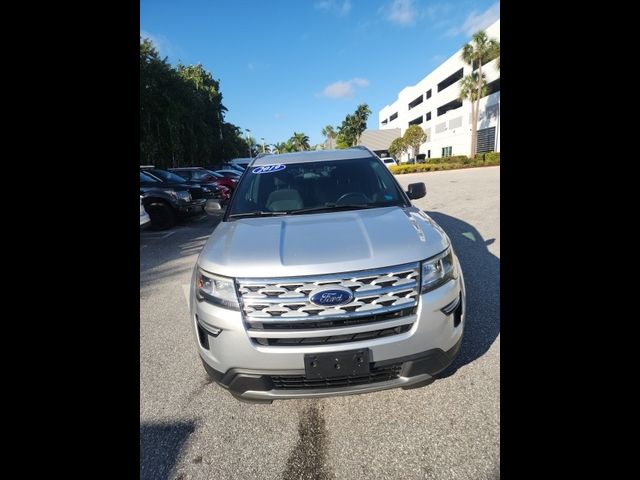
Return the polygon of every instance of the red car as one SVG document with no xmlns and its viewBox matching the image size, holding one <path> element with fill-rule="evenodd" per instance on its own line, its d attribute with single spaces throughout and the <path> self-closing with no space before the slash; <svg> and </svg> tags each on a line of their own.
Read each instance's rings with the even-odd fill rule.
<svg viewBox="0 0 640 480">
<path fill-rule="evenodd" d="M 183 167 L 181 168 L 177 168 L 169 169 L 173 172 L 191 182 L 194 182 L 202 184 L 213 184 L 225 187 L 229 189 L 231 194 L 234 191 L 237 184 L 237 179 L 227 177 L 207 169 L 200 167 Z"/>
</svg>

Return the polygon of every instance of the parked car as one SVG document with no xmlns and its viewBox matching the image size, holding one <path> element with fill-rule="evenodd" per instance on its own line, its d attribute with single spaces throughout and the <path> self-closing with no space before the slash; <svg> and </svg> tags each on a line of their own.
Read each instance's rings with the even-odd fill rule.
<svg viewBox="0 0 640 480">
<path fill-rule="evenodd" d="M 242 173 L 232 169 L 223 169 L 221 170 L 216 170 L 215 173 L 217 173 L 225 177 L 234 179 L 239 180 L 239 179 L 242 175 Z"/>
<path fill-rule="evenodd" d="M 144 196 L 140 195 L 140 230 L 142 230 L 146 228 L 150 225 L 151 220 L 149 215 L 145 209 L 142 201 Z"/>
<path fill-rule="evenodd" d="M 197 259 L 190 294 L 190 314 L 197 349 L 208 375 L 239 399 L 269 403 L 274 399 L 334 396 L 368 392 L 397 387 L 412 388 L 428 384 L 457 357 L 465 327 L 466 298 L 463 274 L 448 236 L 425 212 L 410 203 L 427 195 L 424 183 L 410 184 L 406 193 L 373 151 L 360 147 L 342 150 L 302 152 L 256 159 L 243 176 L 227 209 L 210 199 L 204 209 L 209 213 L 222 213 L 222 217 Z"/>
<path fill-rule="evenodd" d="M 173 168 L 169 170 L 178 175 L 187 181 L 197 183 L 201 185 L 212 185 L 222 186 L 230 191 L 226 193 L 228 201 L 231 193 L 235 188 L 237 183 L 237 179 L 229 177 L 226 177 L 213 171 L 200 167 L 182 167 L 178 168 Z"/>
<path fill-rule="evenodd" d="M 397 163 L 395 159 L 391 157 L 382 157 L 381 160 L 387 167 L 396 166 L 397 166 Z"/>
<path fill-rule="evenodd" d="M 143 197 L 142 202 L 151 219 L 151 224 L 153 228 L 160 229 L 167 229 L 173 227 L 179 218 L 203 211 L 206 200 L 205 198 L 196 199 L 192 198 L 191 189 L 189 186 L 182 184 L 169 184 L 140 171 L 140 193 Z"/>
<path fill-rule="evenodd" d="M 227 163 L 222 166 L 222 169 L 226 169 L 235 170 L 239 172 L 239 173 L 243 173 L 246 168 L 247 164 Z"/>
<path fill-rule="evenodd" d="M 247 157 L 246 157 L 244 158 L 236 158 L 232 159 L 229 163 L 233 165 L 237 166 L 243 169 L 246 169 L 249 164 L 255 159 Z"/>
<path fill-rule="evenodd" d="M 190 190 L 191 194 L 194 199 L 207 199 L 214 198 L 222 200 L 225 200 L 225 195 L 216 186 L 210 185 L 201 185 L 196 182 L 188 181 L 176 174 L 167 170 L 160 169 L 153 167 L 141 166 L 140 171 L 169 185 L 176 185 L 187 186 Z"/>
<path fill-rule="evenodd" d="M 230 162 L 225 163 L 211 164 L 205 166 L 204 168 L 211 171 L 226 170 L 234 170 L 241 174 L 243 173 L 245 169 L 247 164 L 238 164 Z"/>
</svg>

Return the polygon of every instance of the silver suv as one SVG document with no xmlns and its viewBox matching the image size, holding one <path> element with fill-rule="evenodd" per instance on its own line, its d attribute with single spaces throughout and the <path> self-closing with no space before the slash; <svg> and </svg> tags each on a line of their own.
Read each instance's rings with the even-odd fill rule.
<svg viewBox="0 0 640 480">
<path fill-rule="evenodd" d="M 253 161 L 244 173 L 228 208 L 224 212 L 216 201 L 208 200 L 206 211 L 224 215 L 196 261 L 190 295 L 190 310 L 199 352 L 208 375 L 242 401 L 269 402 L 275 399 L 318 397 L 369 392 L 397 387 L 416 388 L 432 382 L 435 375 L 445 369 L 458 353 L 465 322 L 465 289 L 462 271 L 447 234 L 426 214 L 409 201 L 426 196 L 424 183 L 413 183 L 405 193 L 379 158 L 367 149 L 358 147 L 338 151 L 318 151 L 266 156 Z"/>
</svg>

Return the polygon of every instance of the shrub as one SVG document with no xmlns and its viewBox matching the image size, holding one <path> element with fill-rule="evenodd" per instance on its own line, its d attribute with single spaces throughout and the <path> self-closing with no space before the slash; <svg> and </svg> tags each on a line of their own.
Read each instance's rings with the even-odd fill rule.
<svg viewBox="0 0 640 480">
<path fill-rule="evenodd" d="M 431 162 L 420 164 L 404 164 L 390 167 L 391 174 L 400 174 L 424 172 L 448 170 L 475 167 L 479 167 L 491 165 L 500 165 L 500 157 L 499 152 L 492 152 L 487 154 L 482 154 L 476 157 L 473 161 L 465 156 L 456 156 L 457 162 L 433 162 L 433 160 L 443 160 L 441 159 L 431 159 Z"/>
<path fill-rule="evenodd" d="M 500 152 L 485 152 L 487 153 L 483 153 L 477 154 L 475 160 L 487 164 L 496 165 L 494 164 L 499 164 L 500 158 Z"/>
<path fill-rule="evenodd" d="M 467 163 L 471 160 L 467 156 L 463 155 L 458 156 L 442 157 L 432 158 L 427 160 L 427 163 L 432 164 L 439 164 L 462 163 Z"/>
</svg>

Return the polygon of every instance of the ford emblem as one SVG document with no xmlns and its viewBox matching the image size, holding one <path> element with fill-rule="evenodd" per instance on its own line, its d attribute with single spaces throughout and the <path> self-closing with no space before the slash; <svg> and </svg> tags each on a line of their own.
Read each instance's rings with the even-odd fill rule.
<svg viewBox="0 0 640 480">
<path fill-rule="evenodd" d="M 337 306 L 349 303 L 353 300 L 354 296 L 353 292 L 350 289 L 342 287 L 335 287 L 327 288 L 325 287 L 311 292 L 309 298 L 312 303 L 319 306 Z"/>
</svg>

